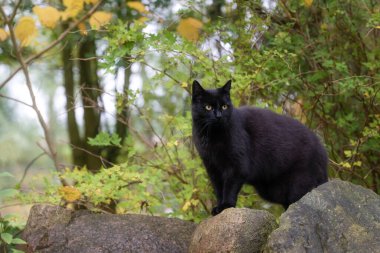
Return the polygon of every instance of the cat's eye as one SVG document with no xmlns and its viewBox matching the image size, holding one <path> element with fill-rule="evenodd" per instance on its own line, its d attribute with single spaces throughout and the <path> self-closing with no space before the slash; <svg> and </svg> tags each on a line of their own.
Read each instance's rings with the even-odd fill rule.
<svg viewBox="0 0 380 253">
<path fill-rule="evenodd" d="M 222 109 L 225 110 L 228 108 L 228 105 L 222 105 Z"/>
<path fill-rule="evenodd" d="M 205 109 L 209 111 L 212 110 L 212 106 L 210 105 L 205 105 Z"/>
</svg>

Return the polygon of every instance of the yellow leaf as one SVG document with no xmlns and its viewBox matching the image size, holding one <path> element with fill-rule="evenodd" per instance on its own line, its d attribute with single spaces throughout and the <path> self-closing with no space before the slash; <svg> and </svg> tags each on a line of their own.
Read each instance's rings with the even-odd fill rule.
<svg viewBox="0 0 380 253">
<path fill-rule="evenodd" d="M 187 88 L 188 86 L 187 82 L 182 82 L 181 87 L 183 88 Z"/>
<path fill-rule="evenodd" d="M 78 28 L 80 32 L 81 35 L 86 36 L 88 33 L 85 23 L 81 22 L 83 23 L 79 23 L 78 25 Z"/>
<path fill-rule="evenodd" d="M 148 19 L 149 18 L 143 16 L 141 17 L 135 21 L 142 24 L 146 22 Z"/>
<path fill-rule="evenodd" d="M 99 2 L 99 0 L 85 0 L 85 3 L 88 4 L 95 4 Z"/>
<path fill-rule="evenodd" d="M 195 199 L 191 199 L 191 203 L 194 207 L 198 206 L 199 202 L 199 200 Z"/>
<path fill-rule="evenodd" d="M 33 6 L 33 11 L 38 17 L 42 25 L 46 26 L 44 27 L 52 28 L 52 29 L 56 27 L 57 23 L 60 18 L 60 12 L 55 8 L 50 6 L 44 7 L 35 6 L 34 8 Z"/>
<path fill-rule="evenodd" d="M 351 168 L 351 167 L 350 163 L 346 162 L 342 162 L 339 164 L 345 168 Z"/>
<path fill-rule="evenodd" d="M 328 29 L 328 25 L 326 23 L 322 23 L 320 26 L 321 30 L 327 30 Z"/>
<path fill-rule="evenodd" d="M 185 18 L 187 19 L 182 19 L 179 23 L 178 27 L 177 28 L 177 32 L 183 37 L 188 40 L 193 41 L 197 41 L 199 38 L 199 32 L 202 27 L 203 27 L 203 23 L 200 21 L 196 19 L 192 18 Z"/>
<path fill-rule="evenodd" d="M 379 26 L 375 26 L 376 29 L 380 29 L 380 24 Z"/>
<path fill-rule="evenodd" d="M 131 8 L 136 10 L 141 13 L 148 13 L 148 12 L 145 7 L 141 2 L 137 1 L 129 1 L 128 3 L 127 1 L 127 6 Z"/>
<path fill-rule="evenodd" d="M 8 34 L 4 29 L 0 28 L 0 42 L 4 41 L 8 38 Z"/>
<path fill-rule="evenodd" d="M 304 0 L 304 3 L 306 7 L 311 7 L 311 6 L 313 2 L 313 0 Z"/>
<path fill-rule="evenodd" d="M 118 206 L 116 208 L 116 214 L 122 214 L 126 213 L 126 209 L 122 207 Z"/>
<path fill-rule="evenodd" d="M 353 157 L 352 156 L 352 151 L 350 150 L 344 150 L 344 153 L 347 158 Z"/>
<path fill-rule="evenodd" d="M 84 0 L 63 0 L 63 5 L 67 8 L 78 8 L 78 6 L 82 6 L 80 7 L 83 8 Z"/>
<path fill-rule="evenodd" d="M 75 208 L 75 205 L 73 203 L 69 203 L 66 205 L 66 209 L 71 210 L 73 210 L 74 212 Z"/>
<path fill-rule="evenodd" d="M 70 186 L 63 186 L 58 189 L 59 193 L 62 197 L 64 199 L 68 202 L 75 202 L 75 201 L 80 199 L 81 195 L 80 191 L 74 187 Z"/>
<path fill-rule="evenodd" d="M 90 17 L 89 22 L 91 26 L 91 28 L 95 29 L 99 29 L 100 27 L 105 25 L 109 23 L 112 17 L 112 13 L 101 11 L 97 11 Z"/>
<path fill-rule="evenodd" d="M 33 18 L 29 16 L 25 16 L 20 18 L 14 29 L 15 34 L 16 38 L 20 41 L 22 47 L 27 46 L 29 45 L 32 40 L 36 37 L 37 33 L 37 29 L 35 25 L 35 22 Z"/>
<path fill-rule="evenodd" d="M 190 201 L 186 201 L 182 208 L 183 211 L 187 211 L 191 205 L 191 202 Z"/>
<path fill-rule="evenodd" d="M 70 18 L 76 17 L 79 13 L 83 10 L 84 0 L 63 0 L 63 3 L 66 8 L 62 13 L 61 16 L 64 21 Z"/>
</svg>

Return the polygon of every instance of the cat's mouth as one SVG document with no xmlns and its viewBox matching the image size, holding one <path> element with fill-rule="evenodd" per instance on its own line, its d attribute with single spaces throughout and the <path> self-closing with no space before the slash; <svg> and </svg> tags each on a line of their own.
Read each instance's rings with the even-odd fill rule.
<svg viewBox="0 0 380 253">
<path fill-rule="evenodd" d="M 221 118 L 216 118 L 212 120 L 210 126 L 213 127 L 222 127 L 226 126 L 227 122 L 228 121 L 224 118 L 220 117 Z"/>
</svg>

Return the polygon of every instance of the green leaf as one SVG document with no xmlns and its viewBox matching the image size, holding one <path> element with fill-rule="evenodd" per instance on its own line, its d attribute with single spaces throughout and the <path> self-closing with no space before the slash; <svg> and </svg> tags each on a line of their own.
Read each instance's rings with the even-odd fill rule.
<svg viewBox="0 0 380 253">
<path fill-rule="evenodd" d="M 115 133 L 114 133 L 111 135 L 105 132 L 101 132 L 94 138 L 88 138 L 88 144 L 92 145 L 93 146 L 116 146 L 121 147 L 120 141 L 121 143 L 121 138 Z"/>
<path fill-rule="evenodd" d="M 13 238 L 12 243 L 13 244 L 25 244 L 27 243 L 23 240 L 19 238 Z"/>
<path fill-rule="evenodd" d="M 13 236 L 11 234 L 7 233 L 1 233 L 0 236 L 3 241 L 7 244 L 11 244 L 13 239 Z"/>
<path fill-rule="evenodd" d="M 15 249 L 11 249 L 11 253 L 23 253 L 25 252 Z"/>
<path fill-rule="evenodd" d="M 111 144 L 112 144 L 116 146 L 121 147 L 120 141 L 121 143 L 121 138 L 115 133 L 114 132 L 111 136 L 111 140 L 110 138 Z"/>
<path fill-rule="evenodd" d="M 13 175 L 7 172 L 2 172 L 1 174 L 0 172 L 0 177 L 15 177 Z"/>
</svg>

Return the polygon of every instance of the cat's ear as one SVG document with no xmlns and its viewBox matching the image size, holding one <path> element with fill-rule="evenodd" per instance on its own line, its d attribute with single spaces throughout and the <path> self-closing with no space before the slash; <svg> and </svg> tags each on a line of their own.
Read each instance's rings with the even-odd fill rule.
<svg viewBox="0 0 380 253">
<path fill-rule="evenodd" d="M 196 80 L 193 81 L 192 90 L 192 96 L 195 96 L 201 94 L 205 91 L 198 81 Z"/>
<path fill-rule="evenodd" d="M 229 94 L 230 93 L 231 85 L 232 81 L 230 80 L 226 82 L 226 83 L 222 88 L 222 89 L 224 92 Z"/>
</svg>

